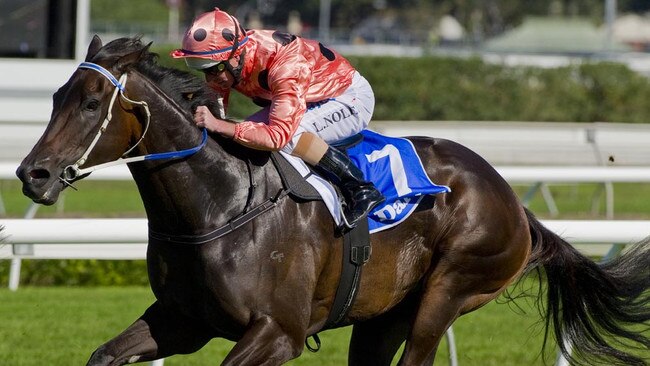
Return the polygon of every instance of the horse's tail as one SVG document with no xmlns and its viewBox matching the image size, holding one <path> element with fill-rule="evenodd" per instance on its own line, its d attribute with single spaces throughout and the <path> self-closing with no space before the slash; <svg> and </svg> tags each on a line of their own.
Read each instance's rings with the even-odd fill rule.
<svg viewBox="0 0 650 366">
<path fill-rule="evenodd" d="M 539 266 L 543 266 L 548 286 L 547 296 L 545 345 L 551 326 L 560 349 L 566 358 L 578 364 L 585 363 L 578 361 L 578 357 L 605 364 L 646 365 L 644 359 L 628 352 L 632 349 L 648 350 L 650 346 L 648 331 L 650 324 L 650 243 L 650 237 L 639 243 L 635 244 L 634 248 L 611 262 L 598 264 L 581 254 L 567 242 L 541 224 L 530 211 L 526 209 L 532 240 L 532 255 L 525 269 L 529 271 Z"/>
</svg>

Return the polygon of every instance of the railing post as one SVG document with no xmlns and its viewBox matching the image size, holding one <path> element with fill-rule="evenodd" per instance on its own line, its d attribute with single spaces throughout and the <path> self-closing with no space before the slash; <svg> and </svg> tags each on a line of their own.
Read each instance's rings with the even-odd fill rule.
<svg viewBox="0 0 650 366">
<path fill-rule="evenodd" d="M 547 184 L 543 183 L 541 183 L 540 190 L 548 208 L 549 212 L 550 213 L 552 217 L 557 217 L 559 214 L 559 210 L 555 202 L 552 194 Z"/>
<path fill-rule="evenodd" d="M 524 206 L 528 207 L 533 198 L 536 193 L 540 188 L 542 184 L 542 182 L 536 182 L 536 183 L 532 185 L 524 195 L 522 198 L 522 202 Z"/>
<path fill-rule="evenodd" d="M 604 182 L 605 192 L 606 196 L 606 217 L 609 221 L 610 220 L 614 219 L 614 190 L 613 183 L 611 182 Z"/>
<path fill-rule="evenodd" d="M 559 213 L 559 209 L 558 209 L 551 192 L 547 185 L 544 182 L 540 181 L 532 185 L 522 198 L 522 202 L 525 207 L 528 207 L 534 196 L 539 190 L 543 198 L 550 213 L 552 217 L 556 217 Z"/>
<path fill-rule="evenodd" d="M 11 260 L 11 264 L 9 278 L 9 282 L 8 286 L 11 291 L 15 291 L 18 289 L 20 281 L 21 263 L 21 258 L 15 256 L 20 255 L 34 255 L 33 245 L 29 244 L 12 244 L 12 253 L 14 257 Z M 24 219 L 33 219 L 38 211 L 39 205 L 35 203 L 31 203 L 24 216 Z"/>
<path fill-rule="evenodd" d="M 20 279 L 21 259 L 19 258 L 12 258 L 11 261 L 9 280 L 8 288 L 12 291 L 16 291 L 18 288 Z"/>
<path fill-rule="evenodd" d="M 446 336 L 449 355 L 449 360 L 450 366 L 458 366 L 458 360 L 456 347 L 455 342 L 455 338 L 452 326 L 451 326 L 447 329 Z"/>
</svg>

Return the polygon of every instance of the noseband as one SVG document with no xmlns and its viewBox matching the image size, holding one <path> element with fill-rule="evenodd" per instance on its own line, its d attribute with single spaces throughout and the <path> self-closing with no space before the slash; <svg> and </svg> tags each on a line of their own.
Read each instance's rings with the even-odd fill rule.
<svg viewBox="0 0 650 366">
<path fill-rule="evenodd" d="M 146 160 L 175 159 L 186 157 L 194 154 L 204 147 L 207 141 L 207 130 L 203 128 L 202 135 L 202 141 L 198 146 L 185 150 L 151 154 L 127 158 L 125 156 L 135 149 L 143 140 L 148 130 L 151 118 L 151 114 L 148 105 L 145 101 L 135 101 L 125 96 L 127 77 L 127 72 L 121 75 L 119 81 L 105 68 L 97 64 L 89 62 L 82 62 L 77 69 L 89 69 L 98 72 L 109 80 L 115 88 L 110 101 L 106 117 L 103 122 L 93 140 L 84 153 L 75 163 L 65 167 L 59 179 L 66 185 L 71 186 L 71 182 L 75 179 L 83 175 L 88 174 L 96 170 L 112 166 L 117 165 Z M 132 104 L 139 105 L 145 109 L 146 115 L 145 129 L 138 142 L 128 149 L 119 159 L 85 168 L 80 168 L 85 162 L 106 129 L 112 118 L 112 109 L 118 94 L 124 100 Z"/>
</svg>

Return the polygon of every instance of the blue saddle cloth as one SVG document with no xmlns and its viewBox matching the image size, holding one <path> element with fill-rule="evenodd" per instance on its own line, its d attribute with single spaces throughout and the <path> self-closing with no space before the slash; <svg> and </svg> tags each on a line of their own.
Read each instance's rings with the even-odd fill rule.
<svg viewBox="0 0 650 366">
<path fill-rule="evenodd" d="M 347 149 L 348 154 L 353 162 L 359 167 L 368 181 L 372 181 L 375 185 L 386 197 L 386 201 L 371 212 L 368 216 L 368 221 L 370 233 L 378 232 L 394 226 L 400 223 L 413 213 L 423 196 L 452 191 L 449 187 L 434 184 L 427 175 L 411 141 L 403 138 L 388 137 L 369 130 L 361 131 L 364 139 L 359 143 Z"/>
</svg>

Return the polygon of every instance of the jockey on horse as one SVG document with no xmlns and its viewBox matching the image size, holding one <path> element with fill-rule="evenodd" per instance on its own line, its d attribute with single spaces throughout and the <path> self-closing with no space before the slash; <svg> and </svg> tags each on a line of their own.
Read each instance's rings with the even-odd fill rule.
<svg viewBox="0 0 650 366">
<path fill-rule="evenodd" d="M 318 42 L 271 30 L 244 30 L 237 19 L 222 10 L 216 9 L 198 16 L 184 35 L 182 47 L 170 53 L 173 58 L 184 58 L 189 67 L 204 72 L 207 84 L 222 95 L 226 106 L 231 87 L 248 97 L 264 108 L 240 123 L 224 120 L 225 116 L 214 116 L 206 106 L 199 106 L 193 116 L 197 125 L 230 138 L 243 145 L 258 150 L 282 151 L 298 157 L 316 169 L 318 173 L 330 179 L 339 187 L 346 202 L 343 212 L 345 225 L 350 229 L 385 199 L 372 183 L 365 180 L 363 174 L 342 151 L 328 145 L 360 132 L 369 124 L 374 108 L 374 94 L 367 80 L 341 55 Z"/>
</svg>

